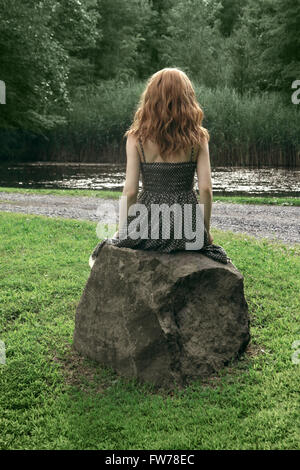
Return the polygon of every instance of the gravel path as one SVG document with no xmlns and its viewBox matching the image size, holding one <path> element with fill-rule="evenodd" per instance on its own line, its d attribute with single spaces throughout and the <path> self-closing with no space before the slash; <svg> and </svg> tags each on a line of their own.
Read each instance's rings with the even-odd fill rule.
<svg viewBox="0 0 300 470">
<path fill-rule="evenodd" d="M 289 244 L 299 243 L 300 237 L 300 208 L 293 206 L 238 204 L 215 202 L 213 206 L 211 225 L 219 229 L 245 233 L 259 237 L 263 237 L 280 240 Z M 106 199 L 91 197 L 80 197 L 34 194 L 8 193 L 0 192 L 0 211 L 42 215 L 50 217 L 61 217 L 75 219 L 115 223 L 118 219 L 118 200 Z"/>
</svg>

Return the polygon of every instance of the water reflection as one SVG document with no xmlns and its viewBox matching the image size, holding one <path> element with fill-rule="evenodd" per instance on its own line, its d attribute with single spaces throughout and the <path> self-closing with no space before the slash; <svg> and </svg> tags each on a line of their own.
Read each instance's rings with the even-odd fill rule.
<svg viewBox="0 0 300 470">
<path fill-rule="evenodd" d="M 115 190 L 122 190 L 125 176 L 125 164 L 99 164 L 47 163 L 39 162 L 27 164 L 17 164 L 1 166 L 0 185 L 8 187 L 41 188 L 82 189 Z M 212 169 L 213 188 L 214 194 L 227 194 L 238 195 L 249 194 L 253 195 L 292 196 L 300 196 L 300 170 L 263 168 L 258 169 L 242 168 L 228 168 L 219 167 Z M 195 182 L 195 190 L 197 183 L 197 176 Z"/>
</svg>

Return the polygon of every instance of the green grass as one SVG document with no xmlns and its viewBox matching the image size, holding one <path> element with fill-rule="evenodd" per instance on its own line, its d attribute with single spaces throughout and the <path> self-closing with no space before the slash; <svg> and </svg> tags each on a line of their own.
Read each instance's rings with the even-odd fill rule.
<svg viewBox="0 0 300 470">
<path fill-rule="evenodd" d="M 37 194 L 55 195 L 66 196 L 83 196 L 90 197 L 111 198 L 118 199 L 122 193 L 118 191 L 100 190 L 95 190 L 65 189 L 40 189 L 22 188 L 18 188 L 0 187 L 0 192 L 11 193 Z"/>
<path fill-rule="evenodd" d="M 6 344 L 7 363 L 0 366 L 0 449 L 190 449 L 299 449 L 299 366 L 291 361 L 293 341 L 300 339 L 299 319 L 300 303 L 300 249 L 240 235 L 214 230 L 215 243 L 223 245 L 245 279 L 245 294 L 249 305 L 252 341 L 247 351 L 238 362 L 235 361 L 210 380 L 195 382 L 183 390 L 176 390 L 172 393 L 154 392 L 152 388 L 118 376 L 114 372 L 78 355 L 71 350 L 75 310 L 89 274 L 88 258 L 97 241 L 95 223 L 1 212 L 0 237 L 1 262 L 0 321 L 0 337 Z"/>
<path fill-rule="evenodd" d="M 13 193 L 38 194 L 43 194 L 67 196 L 79 196 L 94 197 L 118 199 L 123 194 L 119 191 L 99 190 L 85 190 L 75 189 L 71 190 L 67 189 L 48 189 L 14 188 L 0 187 L 0 192 Z M 214 201 L 228 202 L 232 203 L 259 204 L 284 205 L 300 206 L 300 198 L 294 197 L 272 197 L 238 196 L 222 196 L 214 195 Z"/>
<path fill-rule="evenodd" d="M 256 204 L 261 205 L 259 204 L 278 205 L 283 205 L 300 206 L 300 198 L 294 197 L 266 197 L 244 196 L 222 196 L 214 195 L 214 201 L 226 202 L 226 203 L 249 204 Z"/>
</svg>

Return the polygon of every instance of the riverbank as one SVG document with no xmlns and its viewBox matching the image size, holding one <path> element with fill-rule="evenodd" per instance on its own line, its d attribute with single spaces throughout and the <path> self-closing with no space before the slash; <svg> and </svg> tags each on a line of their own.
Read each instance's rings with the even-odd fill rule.
<svg viewBox="0 0 300 470">
<path fill-rule="evenodd" d="M 75 195 L 70 195 L 72 191 L 56 190 L 38 190 L 31 190 L 21 189 L 16 192 L 12 192 L 9 187 L 9 191 L 0 191 L 0 211 L 41 215 L 49 217 L 60 217 L 68 219 L 85 220 L 110 224 L 116 224 L 118 220 L 118 199 L 121 193 L 114 194 L 115 198 L 111 198 L 111 192 L 94 191 L 85 191 L 85 193 L 93 194 L 93 197 L 86 196 L 77 196 L 82 192 L 75 189 Z M 265 238 L 290 244 L 299 243 L 300 211 L 297 206 L 287 205 L 266 204 L 234 203 L 215 199 L 213 206 L 211 225 L 216 228 L 227 231 L 252 235 L 258 238 Z M 56 194 L 51 193 L 56 191 Z"/>
<path fill-rule="evenodd" d="M 0 187 L 0 192 L 3 193 L 40 194 L 48 195 L 71 196 L 90 197 L 114 199 L 118 199 L 123 194 L 119 191 L 99 190 L 61 189 L 42 189 L 18 188 Z M 245 196 L 222 196 L 214 195 L 214 201 L 242 204 L 259 204 L 295 206 L 300 206 L 300 198 L 296 197 L 267 197 Z"/>
</svg>

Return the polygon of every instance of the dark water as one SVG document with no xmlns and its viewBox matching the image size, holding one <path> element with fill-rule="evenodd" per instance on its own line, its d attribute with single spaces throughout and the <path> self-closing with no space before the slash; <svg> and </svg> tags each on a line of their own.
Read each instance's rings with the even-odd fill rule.
<svg viewBox="0 0 300 470">
<path fill-rule="evenodd" d="M 13 164 L 0 167 L 0 187 L 46 188 L 79 189 L 118 190 L 122 190 L 125 176 L 125 166 L 120 164 L 62 164 L 37 162 L 29 164 Z M 300 196 L 300 170 L 264 168 L 259 169 L 219 167 L 212 169 L 213 190 L 214 194 L 243 195 Z M 196 190 L 197 177 L 195 177 L 195 188 Z"/>
</svg>

